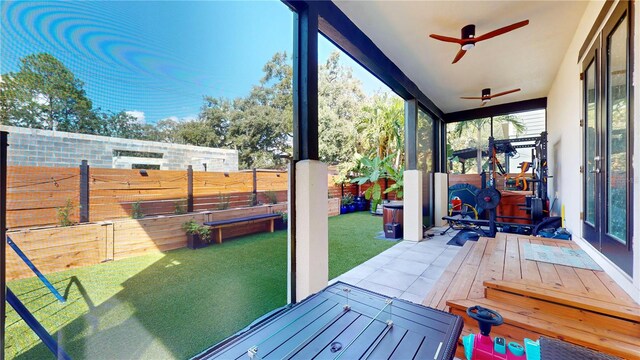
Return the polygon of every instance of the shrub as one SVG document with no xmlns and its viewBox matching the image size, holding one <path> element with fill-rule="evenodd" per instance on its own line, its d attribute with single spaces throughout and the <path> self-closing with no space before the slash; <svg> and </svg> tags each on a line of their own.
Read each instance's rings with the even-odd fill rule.
<svg viewBox="0 0 640 360">
<path fill-rule="evenodd" d="M 72 215 L 74 211 L 75 207 L 71 199 L 67 199 L 67 200 L 64 206 L 56 209 L 59 222 L 60 226 L 69 226 L 74 225 L 74 223 L 70 218 Z"/>
<path fill-rule="evenodd" d="M 248 204 L 249 207 L 258 205 L 257 204 L 257 194 L 255 193 L 251 193 L 249 197 Z"/>
<path fill-rule="evenodd" d="M 219 201 L 217 207 L 218 210 L 224 210 L 229 208 L 230 202 L 230 195 L 219 193 L 218 198 Z"/>
<path fill-rule="evenodd" d="M 178 215 L 187 213 L 187 205 L 185 200 L 179 200 L 174 203 L 174 214 Z"/>
<path fill-rule="evenodd" d="M 137 201 L 132 204 L 132 212 L 131 217 L 134 219 L 140 219 L 144 217 L 144 213 L 142 211 L 141 206 L 141 202 L 139 201 Z"/>
<path fill-rule="evenodd" d="M 270 204 L 277 204 L 278 202 L 277 197 L 277 193 L 274 191 L 265 191 L 264 194 L 265 196 L 268 200 Z"/>
<path fill-rule="evenodd" d="M 341 205 L 348 206 L 346 205 L 350 205 L 353 203 L 354 199 L 353 200 L 353 195 L 349 194 L 345 195 L 344 195 L 341 200 Z"/>
<path fill-rule="evenodd" d="M 182 228 L 187 234 L 194 235 L 199 235 L 202 241 L 207 242 L 211 242 L 211 231 L 210 227 L 203 225 L 198 224 L 195 220 L 191 220 L 182 224 Z"/>
</svg>

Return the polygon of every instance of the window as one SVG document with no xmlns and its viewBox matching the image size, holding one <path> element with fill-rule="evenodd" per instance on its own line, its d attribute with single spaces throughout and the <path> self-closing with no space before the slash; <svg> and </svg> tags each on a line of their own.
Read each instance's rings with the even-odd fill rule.
<svg viewBox="0 0 640 360">
<path fill-rule="evenodd" d="M 473 173 L 478 174 L 482 172 L 483 164 L 483 160 L 477 161 L 486 155 L 488 144 L 488 139 L 491 135 L 491 118 L 482 118 L 478 119 L 456 122 L 447 124 L 447 158 L 449 165 L 449 171 L 455 173 Z"/>
<path fill-rule="evenodd" d="M 485 118 L 456 122 L 447 124 L 447 156 L 449 164 L 449 171 L 453 173 L 480 173 L 485 167 L 487 158 L 488 138 L 492 135 L 496 140 L 507 139 L 521 139 L 531 137 L 539 137 L 542 132 L 546 131 L 546 109 L 540 109 Z M 498 161 L 505 166 L 505 170 L 509 173 L 520 173 L 519 164 L 525 161 L 532 162 L 531 148 L 525 146 L 534 145 L 533 141 L 527 142 L 519 141 L 517 152 L 511 157 L 505 158 L 504 154 L 498 154 Z M 478 166 L 477 156 L 482 156 L 482 163 Z M 478 151 L 478 143 L 480 146 L 482 153 Z"/>
<path fill-rule="evenodd" d="M 113 156 L 115 157 L 122 156 L 129 157 L 150 158 L 163 158 L 163 153 L 147 152 L 140 151 L 118 150 L 113 150 Z"/>
<path fill-rule="evenodd" d="M 417 136 L 417 161 L 418 169 L 427 172 L 434 172 L 434 122 L 432 117 L 424 111 L 421 108 L 418 113 Z"/>
<path fill-rule="evenodd" d="M 141 169 L 156 170 L 160 170 L 160 165 L 146 164 L 132 164 L 132 169 Z"/>
<path fill-rule="evenodd" d="M 20 260 L 7 262 L 8 286 L 72 359 L 186 359 L 226 338 L 287 301 L 287 231 L 268 231 L 286 226 L 285 217 L 276 222 L 237 223 L 214 233 L 203 222 L 287 211 L 286 154 L 291 152 L 293 14 L 288 6 L 277 0 L 249 2 L 219 1 L 1 1 L 2 21 L 0 33 L 0 123 L 10 126 L 8 158 L 39 163 L 9 165 L 11 194 L 7 204 L 11 237 L 68 300 L 60 304 Z M 6 358 L 52 359 L 52 354 L 14 310 L 7 305 L 4 350 Z M 270 168 L 278 173 L 243 172 L 239 169 Z M 206 247 L 191 251 L 201 243 L 188 233 L 204 240 Z M 267 206 L 267 191 L 277 203 Z M 31 142 L 26 136 L 47 133 Z M 34 235 L 34 247 L 24 244 Z M 8 257 L 18 259 L 7 246 Z M 222 244 L 215 243 L 221 232 Z"/>
</svg>

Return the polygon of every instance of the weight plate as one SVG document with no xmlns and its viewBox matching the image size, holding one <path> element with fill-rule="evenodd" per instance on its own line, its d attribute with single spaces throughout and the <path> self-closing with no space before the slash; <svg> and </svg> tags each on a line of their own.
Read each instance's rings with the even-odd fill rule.
<svg viewBox="0 0 640 360">
<path fill-rule="evenodd" d="M 540 220 L 544 217 L 543 208 L 543 203 L 542 199 L 538 198 L 531 198 L 531 218 L 534 222 L 534 223 L 539 221 Z"/>
<path fill-rule="evenodd" d="M 493 188 L 487 188 L 479 190 L 476 196 L 476 201 L 479 208 L 488 210 L 495 209 L 499 205 L 501 198 L 501 193 Z"/>
</svg>

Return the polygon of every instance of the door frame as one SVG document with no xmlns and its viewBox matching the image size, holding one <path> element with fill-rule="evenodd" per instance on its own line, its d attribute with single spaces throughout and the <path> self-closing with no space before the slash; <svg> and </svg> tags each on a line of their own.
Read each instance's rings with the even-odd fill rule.
<svg viewBox="0 0 640 360">
<path fill-rule="evenodd" d="M 602 159 L 599 164 L 600 170 L 596 178 L 595 185 L 597 193 L 596 201 L 600 201 L 601 206 L 596 206 L 596 222 L 594 228 L 587 223 L 585 214 L 587 198 L 586 188 L 587 172 L 591 169 L 587 168 L 586 145 L 587 126 L 586 121 L 586 80 L 582 83 L 581 91 L 582 101 L 581 112 L 584 124 L 584 129 L 582 133 L 582 182 L 583 188 L 582 193 L 582 237 L 601 253 L 627 274 L 632 275 L 634 263 L 633 212 L 634 214 L 633 196 L 634 114 L 633 98 L 634 92 L 632 75 L 634 67 L 634 17 L 633 8 L 628 1 L 620 1 L 605 22 L 601 30 L 596 33 L 596 39 L 583 58 L 581 66 L 582 75 L 588 67 L 594 60 L 595 64 L 596 113 L 596 151 Z M 627 26 L 627 52 L 626 56 L 627 68 L 626 90 L 627 106 L 627 146 L 626 217 L 626 245 L 608 235 L 606 203 L 608 199 L 608 161 L 609 157 L 608 140 L 608 127 L 609 123 L 608 112 L 609 99 L 608 82 L 608 40 L 613 31 L 617 30 L 623 16 L 626 16 Z M 629 267 L 619 263 L 625 264 L 630 259 L 631 263 Z"/>
<path fill-rule="evenodd" d="M 601 36 L 598 34 L 594 43 L 585 55 L 581 68 L 581 78 L 583 81 L 581 90 L 582 101 L 581 110 L 583 131 L 582 132 L 582 145 L 581 150 L 582 154 L 582 200 L 583 200 L 581 212 L 582 228 L 582 237 L 601 253 L 601 246 L 599 237 L 600 219 L 601 210 L 597 206 L 594 208 L 595 214 L 595 222 L 592 227 L 586 220 L 586 209 L 588 201 L 587 196 L 587 174 L 591 171 L 587 165 L 587 143 L 586 139 L 588 126 L 586 113 L 587 103 L 587 82 L 586 71 L 593 62 L 594 68 L 594 76 L 595 104 L 595 129 L 596 133 L 595 140 L 595 150 L 596 154 L 601 154 L 601 119 L 602 100 L 600 83 L 601 77 L 600 66 L 601 62 L 600 58 Z M 602 172 L 595 174 L 594 186 L 597 195 L 601 195 L 601 192 L 597 191 L 602 181 Z M 596 196 L 595 202 L 597 205 L 600 196 Z"/>
</svg>

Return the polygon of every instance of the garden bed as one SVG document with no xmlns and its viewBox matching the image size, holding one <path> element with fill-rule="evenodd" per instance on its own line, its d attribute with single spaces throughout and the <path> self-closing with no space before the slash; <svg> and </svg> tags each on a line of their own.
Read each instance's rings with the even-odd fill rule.
<svg viewBox="0 0 640 360">
<path fill-rule="evenodd" d="M 148 216 L 141 219 L 132 219 L 128 218 L 92 223 L 86 223 L 63 227 L 55 226 L 22 229 L 8 232 L 8 235 L 44 274 L 58 271 L 82 267 L 152 253 L 162 252 L 186 247 L 187 239 L 181 224 L 193 219 L 198 223 L 236 218 L 259 214 L 287 212 L 287 202 L 250 207 L 189 213 L 188 214 Z M 34 276 L 32 272 L 10 248 L 7 252 L 7 279 L 11 280 Z M 222 234 L 225 239 L 268 230 L 265 223 L 226 228 Z M 339 199 L 329 199 L 329 216 L 332 216 L 332 210 Z"/>
</svg>

